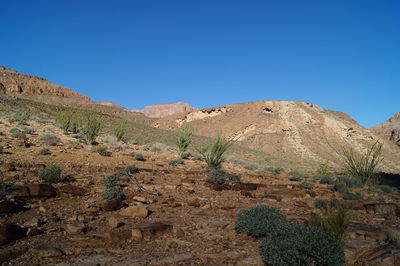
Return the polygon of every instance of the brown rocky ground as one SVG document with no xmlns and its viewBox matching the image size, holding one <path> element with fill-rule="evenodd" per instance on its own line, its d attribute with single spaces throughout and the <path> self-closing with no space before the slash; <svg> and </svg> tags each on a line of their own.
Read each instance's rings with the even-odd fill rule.
<svg viewBox="0 0 400 266">
<path fill-rule="evenodd" d="M 217 191 L 205 184 L 206 166 L 204 162 L 191 158 L 176 166 L 169 165 L 167 161 L 178 156 L 174 151 L 146 151 L 142 145 L 105 142 L 105 137 L 98 139 L 101 145 L 106 145 L 112 153 L 109 158 L 92 151 L 92 147 L 78 142 L 71 136 L 66 136 L 54 125 L 29 121 L 30 127 L 36 131 L 25 141 L 12 138 L 8 132 L 16 126 L 1 118 L 0 129 L 6 135 L 0 135 L 0 143 L 4 148 L 0 156 L 0 175 L 2 180 L 14 185 L 17 189 L 0 203 L 0 244 L 0 262 L 4 265 L 37 265 L 41 264 L 64 265 L 264 265 L 258 251 L 258 241 L 245 235 L 237 234 L 234 229 L 237 211 L 243 208 L 265 205 L 276 207 L 292 222 L 306 222 L 312 212 L 319 212 L 314 206 L 315 199 L 341 198 L 340 193 L 330 191 L 331 185 L 319 184 L 318 180 L 308 179 L 315 187 L 311 190 L 303 189 L 298 182 L 290 182 L 288 174 L 282 173 L 276 176 L 249 170 L 232 163 L 225 163 L 224 168 L 230 172 L 241 176 L 243 182 L 256 184 L 255 191 L 247 186 L 234 186 L 234 190 Z M 363 189 L 361 189 L 368 200 L 349 202 L 354 214 L 353 222 L 346 233 L 345 249 L 348 265 L 400 265 L 400 250 L 388 243 L 387 228 L 400 226 L 399 194 L 383 194 Z M 134 176 L 148 191 L 160 191 L 162 195 L 151 195 L 142 191 L 128 179 L 122 179 L 119 183 L 126 197 L 122 202 L 103 200 L 104 178 L 129 165 L 136 165 L 141 171 Z M 38 172 L 49 165 L 59 165 L 66 182 L 51 185 L 47 184 L 39 185 Z M 55 146 L 50 146 L 39 138 L 45 134 L 53 134 L 62 140 Z M 130 152 L 142 153 L 147 161 L 135 161 Z M 39 155 L 39 151 L 43 146 L 51 150 L 51 155 Z M 385 202 L 377 201 L 383 195 Z M 278 201 L 278 196 L 282 196 L 282 201 Z"/>
</svg>

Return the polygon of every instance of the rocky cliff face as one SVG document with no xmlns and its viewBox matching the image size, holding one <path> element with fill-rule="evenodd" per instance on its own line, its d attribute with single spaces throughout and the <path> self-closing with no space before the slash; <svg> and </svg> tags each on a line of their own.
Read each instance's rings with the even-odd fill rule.
<svg viewBox="0 0 400 266">
<path fill-rule="evenodd" d="M 63 98 L 67 98 L 85 102 L 92 102 L 89 98 L 74 91 L 68 88 L 60 86 L 56 84 L 50 82 L 44 78 L 22 74 L 18 73 L 11 69 L 7 68 L 3 66 L 0 66 L 0 93 L 12 95 L 31 96 L 51 96 Z"/>
<path fill-rule="evenodd" d="M 99 101 L 95 103 L 101 105 L 115 108 L 120 109 L 125 109 L 125 108 L 116 103 L 109 101 Z"/>
<path fill-rule="evenodd" d="M 400 146 L 400 112 L 399 112 L 389 119 L 378 125 L 371 128 L 370 131 L 371 131 L 377 135 L 380 136 L 385 139 L 392 141 L 396 143 Z"/>
<path fill-rule="evenodd" d="M 340 154 L 343 148 L 352 147 L 356 152 L 361 153 L 365 152 L 366 148 L 380 138 L 360 125 L 344 113 L 326 110 L 314 104 L 302 102 L 284 101 L 261 101 L 255 102 L 236 104 L 198 110 L 159 119 L 153 125 L 161 128 L 174 130 L 188 122 L 195 130 L 195 134 L 212 137 L 220 130 L 224 136 L 237 140 L 240 145 L 263 151 L 276 157 L 301 163 L 314 163 L 316 167 L 321 163 L 328 162 L 340 168 L 341 162 Z M 400 158 L 399 147 L 388 141 L 384 141 L 383 155 L 384 159 L 382 170 L 394 172 L 400 171 Z"/>
<path fill-rule="evenodd" d="M 183 113 L 195 110 L 197 110 L 197 108 L 191 107 L 189 104 L 181 102 L 176 102 L 178 103 L 157 104 L 147 106 L 140 112 L 144 113 L 147 117 L 156 118 L 160 118 L 176 114 Z M 133 110 L 136 111 L 138 110 Z"/>
</svg>

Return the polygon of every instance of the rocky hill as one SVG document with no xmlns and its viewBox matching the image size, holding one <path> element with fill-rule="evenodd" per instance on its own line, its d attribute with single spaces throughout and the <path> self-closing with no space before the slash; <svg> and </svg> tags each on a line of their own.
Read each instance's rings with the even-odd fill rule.
<svg viewBox="0 0 400 266">
<path fill-rule="evenodd" d="M 126 110 L 127 109 L 123 107 L 116 103 L 109 101 L 99 101 L 95 103 L 101 105 L 115 108 L 120 109 Z"/>
<path fill-rule="evenodd" d="M 45 99 L 47 97 L 55 97 L 59 98 L 68 99 L 81 102 L 90 103 L 91 101 L 89 98 L 70 89 L 50 82 L 43 78 L 29 75 L 21 74 L 11 69 L 7 68 L 3 66 L 0 66 L 0 93 L 11 95 L 26 96 L 37 96 L 42 98 L 40 99 Z"/>
<path fill-rule="evenodd" d="M 282 101 L 260 101 L 247 103 L 229 105 L 188 112 L 160 119 L 155 122 L 155 126 L 166 129 L 176 129 L 184 123 L 189 123 L 195 130 L 195 134 L 212 137 L 220 130 L 225 136 L 236 139 L 239 144 L 266 152 L 284 160 L 293 160 L 303 163 L 316 165 L 321 163 L 328 162 L 334 166 L 340 166 L 340 151 L 346 147 L 352 147 L 358 152 L 364 152 L 366 147 L 380 138 L 364 128 L 344 113 L 326 110 L 314 104 L 304 102 Z M 384 141 L 383 155 L 385 159 L 383 162 L 384 170 L 396 172 L 400 171 L 400 156 L 399 147 L 388 141 Z"/>
<path fill-rule="evenodd" d="M 189 104 L 181 102 L 176 102 L 178 103 L 155 104 L 147 106 L 142 110 L 140 110 L 140 112 L 144 113 L 147 117 L 156 118 L 161 118 L 172 115 L 180 113 L 184 113 L 190 111 L 197 110 L 197 108 L 191 107 Z M 137 111 L 139 110 L 131 110 L 133 111 Z"/>
<path fill-rule="evenodd" d="M 373 133 L 383 138 L 394 142 L 398 145 L 400 145 L 400 112 L 394 115 L 394 116 L 380 124 L 369 129 L 373 132 Z"/>
</svg>

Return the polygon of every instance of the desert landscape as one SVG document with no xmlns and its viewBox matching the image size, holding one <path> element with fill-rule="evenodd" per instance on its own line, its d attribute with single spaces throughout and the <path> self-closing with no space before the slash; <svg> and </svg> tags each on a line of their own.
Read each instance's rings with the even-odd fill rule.
<svg viewBox="0 0 400 266">
<path fill-rule="evenodd" d="M 400 265 L 400 178 L 399 114 L 371 129 L 364 128 L 345 113 L 326 110 L 313 103 L 290 101 L 259 101 L 197 109 L 185 103 L 157 104 L 138 110 L 129 111 L 117 104 L 106 101 L 97 103 L 85 96 L 39 77 L 22 74 L 6 67 L 0 67 L 0 265 L 296 265 Z M 349 159 L 366 161 L 367 170 L 360 174 L 349 171 Z"/>
</svg>

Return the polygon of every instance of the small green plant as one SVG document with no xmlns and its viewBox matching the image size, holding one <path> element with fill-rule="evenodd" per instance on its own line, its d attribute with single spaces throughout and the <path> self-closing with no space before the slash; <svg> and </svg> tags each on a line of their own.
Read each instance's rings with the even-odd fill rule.
<svg viewBox="0 0 400 266">
<path fill-rule="evenodd" d="M 105 187 L 110 188 L 116 186 L 116 185 L 119 181 L 120 180 L 119 176 L 115 175 L 110 175 L 112 176 L 109 176 L 105 179 L 103 183 Z"/>
<path fill-rule="evenodd" d="M 313 185 L 307 182 L 308 181 L 304 181 L 300 184 L 302 188 L 309 189 L 313 189 Z"/>
<path fill-rule="evenodd" d="M 27 134 L 31 135 L 35 133 L 34 129 L 26 127 L 24 127 L 22 131 L 26 134 Z"/>
<path fill-rule="evenodd" d="M 53 135 L 49 134 L 41 135 L 39 139 L 46 142 L 47 145 L 52 146 L 56 146 L 61 140 L 57 137 Z"/>
<path fill-rule="evenodd" d="M 171 159 L 168 163 L 169 165 L 176 166 L 179 164 L 183 164 L 184 162 L 182 158 L 178 157 L 178 158 Z"/>
<path fill-rule="evenodd" d="M 400 248 L 400 232 L 399 230 L 391 229 L 389 228 L 387 231 L 389 240 L 398 248 Z"/>
<path fill-rule="evenodd" d="M 323 176 L 330 176 L 331 174 L 330 168 L 328 164 L 320 164 L 320 165 L 317 170 L 318 171 L 316 171 L 318 175 Z"/>
<path fill-rule="evenodd" d="M 107 156 L 105 157 L 111 156 L 111 154 L 108 150 L 106 146 L 99 146 L 96 148 L 96 152 L 102 156 Z"/>
<path fill-rule="evenodd" d="M 224 161 L 223 156 L 223 155 L 227 150 L 230 147 L 234 144 L 234 140 L 225 140 L 222 136 L 221 134 L 218 134 L 216 138 L 210 143 L 207 145 L 200 147 L 202 148 L 197 148 L 197 150 L 201 155 L 203 159 L 207 164 L 210 168 L 220 168 L 223 161 Z"/>
<path fill-rule="evenodd" d="M 83 115 L 82 124 L 80 130 L 86 143 L 89 144 L 93 143 L 96 139 L 100 132 L 101 128 L 101 123 L 95 118 L 94 114 L 88 113 L 84 116 Z"/>
<path fill-rule="evenodd" d="M 57 183 L 62 181 L 61 177 L 61 173 L 62 171 L 60 167 L 56 166 L 48 166 L 50 167 L 46 167 L 39 175 L 39 179 L 46 182 L 53 183 Z"/>
<path fill-rule="evenodd" d="M 265 263 L 270 266 L 293 265 L 322 265 L 339 266 L 344 265 L 345 259 L 344 252 L 340 241 L 335 238 L 333 234 L 325 231 L 318 227 L 311 227 L 300 224 L 296 224 L 292 223 L 274 232 L 269 236 L 263 239 L 260 247 L 262 256 Z"/>
<path fill-rule="evenodd" d="M 26 134 L 22 131 L 18 129 L 14 128 L 10 130 L 11 136 L 11 137 L 19 139 L 26 139 Z"/>
<path fill-rule="evenodd" d="M 376 199 L 378 201 L 383 203 L 387 201 L 386 200 L 384 197 L 380 197 Z"/>
<path fill-rule="evenodd" d="M 39 154 L 42 155 L 50 155 L 51 153 L 49 149 L 45 148 L 41 148 L 39 151 Z"/>
<path fill-rule="evenodd" d="M 335 181 L 332 177 L 328 176 L 322 176 L 322 178 L 320 180 L 320 184 L 334 184 Z"/>
<path fill-rule="evenodd" d="M 15 121 L 22 125 L 27 125 L 27 121 L 28 121 L 31 115 L 31 111 L 27 108 L 22 108 L 18 110 L 17 110 L 12 121 Z"/>
<path fill-rule="evenodd" d="M 138 173 L 139 171 L 139 170 L 136 166 L 132 165 L 128 166 L 124 169 L 124 170 L 126 174 L 131 174 Z"/>
<path fill-rule="evenodd" d="M 346 176 L 340 176 L 336 177 L 336 182 L 342 182 L 346 183 L 346 186 L 350 188 L 359 188 L 363 187 L 363 183 L 360 180 L 360 179 L 348 177 Z"/>
<path fill-rule="evenodd" d="M 342 154 L 342 158 L 344 162 L 344 168 L 347 174 L 352 177 L 360 179 L 363 184 L 373 184 L 377 182 L 376 177 L 377 170 L 378 166 L 382 160 L 381 154 L 383 143 L 376 141 L 373 145 L 369 145 L 365 153 L 361 155 L 356 154 L 353 148 L 343 149 Z"/>
<path fill-rule="evenodd" d="M 212 183 L 220 185 L 224 184 L 226 180 L 227 181 L 228 180 L 236 182 L 240 182 L 240 177 L 236 175 L 231 174 L 219 168 L 220 169 L 211 169 L 208 174 L 208 177 L 206 181 Z"/>
<path fill-rule="evenodd" d="M 338 192 L 340 193 L 344 193 L 348 191 L 348 187 L 346 183 L 342 181 L 336 181 L 333 187 L 332 186 L 332 191 Z"/>
<path fill-rule="evenodd" d="M 278 196 L 275 197 L 275 199 L 277 202 L 281 202 L 283 200 L 283 196 L 278 195 Z"/>
<path fill-rule="evenodd" d="M 82 118 L 80 114 L 76 111 L 72 109 L 68 109 L 60 113 L 56 116 L 56 121 L 64 131 L 66 133 L 71 132 L 74 134 L 78 133 L 82 125 Z"/>
<path fill-rule="evenodd" d="M 127 127 L 126 123 L 122 122 L 117 125 L 116 126 L 113 130 L 113 132 L 114 136 L 118 139 L 116 140 L 119 141 L 123 140 L 124 137 L 126 133 Z"/>
<path fill-rule="evenodd" d="M 188 151 L 186 151 L 182 153 L 180 157 L 183 159 L 189 159 L 191 155 L 192 154 Z"/>
<path fill-rule="evenodd" d="M 4 132 L 0 131 L 0 136 L 4 136 L 6 134 Z"/>
<path fill-rule="evenodd" d="M 251 208 L 238 211 L 238 216 L 235 228 L 237 232 L 244 233 L 256 237 L 264 237 L 270 234 L 278 228 L 283 226 L 287 226 L 288 223 L 285 217 L 274 208 L 266 206 L 259 206 Z"/>
<path fill-rule="evenodd" d="M 314 206 L 319 209 L 327 209 L 329 205 L 329 203 L 325 200 L 323 200 L 319 199 L 315 201 Z"/>
<path fill-rule="evenodd" d="M 346 200 L 362 200 L 364 199 L 364 195 L 360 192 L 356 192 L 358 193 L 348 193 L 344 195 L 343 194 L 343 199 Z"/>
<path fill-rule="evenodd" d="M 178 148 L 179 155 L 182 156 L 183 153 L 186 152 L 187 149 L 191 143 L 192 142 L 193 130 L 192 128 L 185 124 L 186 125 L 182 126 L 176 134 L 175 137 L 175 142 Z"/>
<path fill-rule="evenodd" d="M 143 155 L 144 154 L 136 153 L 132 152 L 130 155 L 136 159 L 138 161 L 145 161 L 145 159 Z"/>
<path fill-rule="evenodd" d="M 381 193 L 385 193 L 389 194 L 394 193 L 398 191 L 398 189 L 394 187 L 385 185 L 372 185 L 374 186 L 370 186 L 367 188 L 371 191 Z"/>
<path fill-rule="evenodd" d="M 282 168 L 273 168 L 271 172 L 272 175 L 275 176 L 276 176 L 283 172 L 285 170 Z"/>
<path fill-rule="evenodd" d="M 104 192 L 103 197 L 106 199 L 112 199 L 117 198 L 121 199 L 125 196 L 124 193 L 117 188 L 116 187 L 113 187 L 109 188 Z"/>
<path fill-rule="evenodd" d="M 323 215 L 317 214 L 312 214 L 311 218 L 308 225 L 320 227 L 326 231 L 334 234 L 338 240 L 343 239 L 344 232 L 349 225 L 351 221 L 351 214 L 349 209 L 347 205 L 343 202 L 337 202 L 333 205 L 325 202 L 323 205 L 322 209 L 325 209 L 325 213 Z"/>
</svg>

